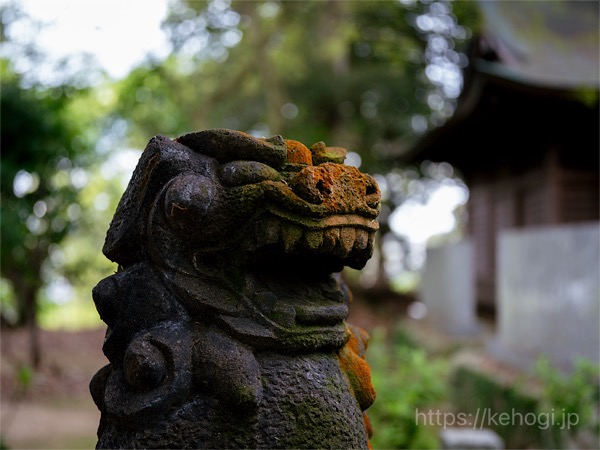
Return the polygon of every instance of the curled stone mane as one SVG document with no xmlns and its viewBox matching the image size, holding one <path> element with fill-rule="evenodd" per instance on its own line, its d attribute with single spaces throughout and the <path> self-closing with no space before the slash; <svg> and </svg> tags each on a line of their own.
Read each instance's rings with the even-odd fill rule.
<svg viewBox="0 0 600 450">
<path fill-rule="evenodd" d="M 110 362 L 96 374 L 90 385 L 91 393 L 101 413 L 97 448 L 367 448 L 370 429 L 366 410 L 376 398 L 364 357 L 369 335 L 345 322 L 351 297 L 339 273 L 345 266 L 361 269 L 372 255 L 381 195 L 374 178 L 343 164 L 346 150 L 319 142 L 308 148 L 301 143 L 278 136 L 263 140 L 235 130 L 215 129 L 188 134 L 173 140 L 158 135 L 149 141 L 111 222 L 102 252 L 119 266 L 119 272 L 99 282 L 92 293 L 97 309 L 108 328 L 103 350 Z"/>
</svg>

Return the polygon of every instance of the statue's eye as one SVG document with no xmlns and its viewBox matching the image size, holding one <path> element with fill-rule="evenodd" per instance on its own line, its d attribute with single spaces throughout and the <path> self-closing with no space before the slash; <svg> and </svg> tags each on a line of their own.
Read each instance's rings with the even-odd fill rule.
<svg viewBox="0 0 600 450">
<path fill-rule="evenodd" d="M 280 175 L 278 171 L 267 165 L 256 161 L 234 161 L 222 165 L 220 171 L 220 178 L 224 185 L 229 186 L 238 186 L 256 183 L 269 180 L 276 181 L 280 180 Z"/>
</svg>

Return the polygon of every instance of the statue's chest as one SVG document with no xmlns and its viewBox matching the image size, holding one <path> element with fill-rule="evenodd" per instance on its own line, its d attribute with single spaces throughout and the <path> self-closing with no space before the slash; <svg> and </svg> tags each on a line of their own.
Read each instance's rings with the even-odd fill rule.
<svg viewBox="0 0 600 450">
<path fill-rule="evenodd" d="M 259 416 L 259 421 L 263 430 L 268 427 L 273 430 L 260 437 L 265 440 L 256 444 L 263 447 L 346 448 L 356 448 L 367 447 L 367 438 L 364 427 L 355 425 L 362 423 L 362 413 L 341 371 L 336 354 L 315 354 L 299 356 L 283 356 L 275 354 L 258 354 L 257 358 L 260 364 L 264 393 Z"/>
<path fill-rule="evenodd" d="M 340 368 L 336 353 L 321 353 L 306 355 L 285 356 L 280 354 L 264 352 L 256 354 L 261 370 L 261 378 L 263 389 L 263 397 L 257 412 L 249 417 L 235 417 L 228 413 L 227 434 L 213 428 L 213 432 L 204 444 L 213 447 L 288 448 L 367 448 L 368 442 L 361 411 Z M 220 416 L 218 404 L 213 404 L 214 410 L 209 416 Z M 216 423 L 223 424 L 218 419 Z"/>
</svg>

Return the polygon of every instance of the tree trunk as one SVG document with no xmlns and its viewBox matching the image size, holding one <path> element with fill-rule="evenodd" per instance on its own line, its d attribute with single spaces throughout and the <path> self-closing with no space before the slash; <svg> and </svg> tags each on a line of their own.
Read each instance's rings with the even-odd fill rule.
<svg viewBox="0 0 600 450">
<path fill-rule="evenodd" d="M 12 283 L 14 287 L 16 304 L 18 317 L 15 327 L 22 327 L 27 328 L 29 336 L 30 365 L 34 368 L 38 368 L 41 363 L 41 353 L 39 337 L 39 329 L 37 321 L 37 294 L 42 285 L 38 282 L 31 282 L 31 280 L 26 280 L 26 276 L 15 271 L 10 271 L 6 276 Z"/>
<path fill-rule="evenodd" d="M 25 324 L 27 327 L 29 336 L 30 360 L 31 365 L 35 369 L 39 368 L 41 361 L 41 353 L 39 335 L 39 329 L 37 321 L 37 304 L 36 297 L 37 289 L 30 289 L 26 294 L 24 301 L 26 305 L 25 314 Z"/>
</svg>

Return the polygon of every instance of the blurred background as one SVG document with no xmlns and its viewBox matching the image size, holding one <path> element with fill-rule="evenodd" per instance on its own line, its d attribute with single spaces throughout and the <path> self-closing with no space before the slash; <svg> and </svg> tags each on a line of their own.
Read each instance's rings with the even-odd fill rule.
<svg viewBox="0 0 600 450">
<path fill-rule="evenodd" d="M 2 448 L 93 448 L 99 416 L 86 388 L 92 375 L 107 362 L 101 352 L 104 329 L 91 300 L 91 288 L 117 268 L 100 253 L 107 228 L 143 148 L 156 133 L 172 137 L 209 128 L 231 128 L 262 137 L 277 134 L 309 144 L 320 141 L 349 149 L 347 163 L 375 176 L 383 193 L 380 231 L 374 257 L 362 271 L 347 270 L 344 274 L 355 295 L 350 320 L 371 333 L 370 360 L 378 399 L 371 409 L 374 448 L 438 448 L 447 444 L 446 428 L 473 424 L 418 420 L 417 411 L 475 414 L 483 409 L 520 412 L 539 418 L 552 410 L 558 425 L 544 427 L 536 423 L 482 424 L 510 448 L 598 448 L 598 365 L 600 349 L 598 104 L 600 36 L 598 1 L 531 1 L 513 2 L 422 0 L 342 1 L 129 0 L 125 2 L 85 0 L 0 0 L 1 152 L 0 290 L 2 411 L 0 436 Z M 566 413 L 576 414 L 578 424 L 561 428 Z"/>
</svg>

